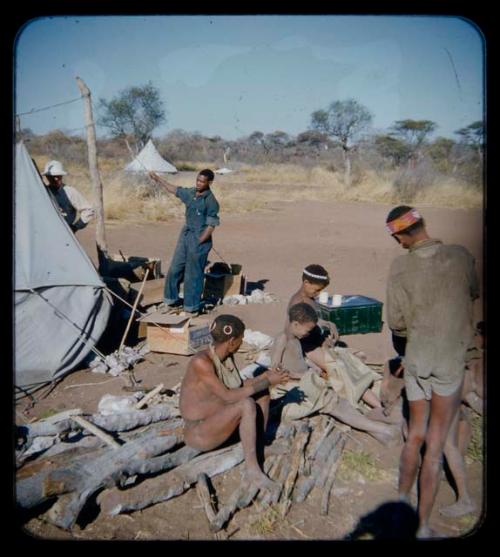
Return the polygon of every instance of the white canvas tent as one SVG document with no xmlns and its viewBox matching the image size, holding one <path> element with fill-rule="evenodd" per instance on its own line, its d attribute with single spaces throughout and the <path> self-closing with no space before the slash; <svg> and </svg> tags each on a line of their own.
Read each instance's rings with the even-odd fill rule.
<svg viewBox="0 0 500 557">
<path fill-rule="evenodd" d="M 111 298 L 92 263 L 56 207 L 41 179 L 23 143 L 19 143 L 16 148 L 15 197 L 15 212 L 14 231 L 15 239 L 14 360 L 15 370 L 14 385 L 28 390 L 49 382 L 71 371 L 85 358 L 98 340 L 106 327 L 112 303 Z"/>
<path fill-rule="evenodd" d="M 176 173 L 177 169 L 160 155 L 153 143 L 151 139 L 150 139 L 145 146 L 135 158 L 132 162 L 127 165 L 124 170 L 127 172 L 143 172 L 150 171 L 162 173 Z"/>
</svg>

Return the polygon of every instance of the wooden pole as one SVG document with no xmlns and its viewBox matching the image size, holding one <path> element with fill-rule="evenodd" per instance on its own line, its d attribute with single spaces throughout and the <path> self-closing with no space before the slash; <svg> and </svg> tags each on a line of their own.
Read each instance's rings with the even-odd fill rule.
<svg viewBox="0 0 500 557">
<path fill-rule="evenodd" d="M 96 236 L 96 242 L 102 251 L 107 252 L 107 244 L 105 235 L 104 218 L 103 195 L 102 185 L 98 168 L 97 158 L 96 139 L 95 126 L 93 118 L 90 90 L 81 78 L 75 77 L 84 101 L 85 120 L 87 132 L 87 139 L 89 166 L 90 173 L 94 191 L 94 200 L 96 208 L 97 219 Z"/>
<path fill-rule="evenodd" d="M 135 311 L 140 299 L 146 281 L 149 273 L 149 268 L 146 270 L 144 278 L 137 296 L 134 303 L 127 325 L 126 329 L 123 335 L 119 348 L 118 352 L 120 352 L 123 346 L 129 330 L 132 321 L 135 314 Z"/>
</svg>

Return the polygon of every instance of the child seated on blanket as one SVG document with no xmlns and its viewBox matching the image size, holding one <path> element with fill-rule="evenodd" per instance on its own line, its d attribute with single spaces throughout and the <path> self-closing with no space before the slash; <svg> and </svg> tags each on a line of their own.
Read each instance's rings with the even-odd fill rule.
<svg viewBox="0 0 500 557">
<path fill-rule="evenodd" d="M 313 364 L 320 369 L 326 371 L 331 360 L 331 352 L 327 351 L 336 347 L 347 347 L 346 343 L 340 340 L 340 335 L 335 323 L 323 320 L 318 317 L 317 323 L 309 333 L 299 340 L 302 352 L 309 362 L 310 368 Z M 293 294 L 288 304 L 288 310 L 297 303 L 305 303 L 309 305 L 317 312 L 318 308 L 315 299 L 330 283 L 330 278 L 326 269 L 318 264 L 312 264 L 305 267 L 302 274 L 302 284 L 298 291 Z M 368 389 L 363 393 L 362 400 L 372 408 L 381 408 L 380 401 L 373 391 Z M 353 351 L 352 353 L 362 361 L 366 361 L 366 357 L 362 352 Z M 389 421 L 380 413 L 373 416 L 382 421 Z"/>
<path fill-rule="evenodd" d="M 400 442 L 400 434 L 399 429 L 391 425 L 370 420 L 357 410 L 348 399 L 341 396 L 333 388 L 334 383 L 329 376 L 327 369 L 320 369 L 303 354 L 300 340 L 306 338 L 318 323 L 318 317 L 316 311 L 309 303 L 301 302 L 290 307 L 288 311 L 288 323 L 283 332 L 275 339 L 271 352 L 271 367 L 286 370 L 291 381 L 287 384 L 282 415 L 283 419 L 298 419 L 317 412 L 328 414 L 353 427 L 365 431 L 384 444 L 388 445 Z M 364 380 L 364 390 L 368 390 L 369 384 L 373 379 L 368 378 L 368 382 Z M 300 381 L 294 384 L 293 379 Z"/>
</svg>

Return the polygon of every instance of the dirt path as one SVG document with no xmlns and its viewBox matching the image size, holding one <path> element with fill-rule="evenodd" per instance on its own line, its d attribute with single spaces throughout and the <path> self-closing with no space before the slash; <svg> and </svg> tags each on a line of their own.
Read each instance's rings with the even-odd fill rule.
<svg viewBox="0 0 500 557">
<path fill-rule="evenodd" d="M 299 287 L 302 269 L 308 264 L 319 263 L 329 270 L 332 280 L 329 293 L 360 294 L 384 301 L 386 278 L 391 260 L 403 251 L 385 232 L 384 224 L 390 205 L 323 202 L 270 204 L 266 211 L 239 215 L 221 214 L 222 226 L 215 232 L 215 248 L 226 261 L 243 265 L 244 274 L 250 282 L 265 281 L 265 290 L 279 297 L 276 303 L 218 307 L 217 313 L 228 312 L 240 316 L 248 328 L 272 335 L 277 334 L 282 326 L 289 297 Z M 386 450 L 362 433 L 353 433 L 348 448 L 369 454 L 380 473 L 374 480 L 361 476 L 337 482 L 329 516 L 321 517 L 318 511 L 319 499 L 313 497 L 300 504 L 294 504 L 286 520 L 275 520 L 251 507 L 237 514 L 227 530 L 231 539 L 339 539 L 351 532 L 360 518 L 396 496 L 397 471 L 400 448 Z M 28 532 L 46 538 L 126 539 L 214 539 L 193 489 L 183 496 L 135 513 L 108 518 L 97 513 L 89 523 L 78 525 L 71 534 L 57 530 L 39 518 L 33 518 L 27 525 Z M 110 253 L 159 257 L 166 273 L 182 222 L 138 224 L 107 223 L 106 231 Z M 25 414 L 26 419 L 39 417 L 48 412 L 78 407 L 93 413 L 103 393 L 123 394 L 124 380 L 79 370 L 67 376 L 50 395 Z M 482 277 L 482 241 L 483 227 L 481 210 L 421 208 L 432 236 L 467 247 L 476 258 L 478 271 Z M 135 375 L 148 390 L 161 382 L 170 388 L 181 380 L 187 357 L 152 353 L 136 367 Z M 380 363 L 394 355 L 388 331 L 385 325 L 381 333 L 344 336 L 350 346 L 365 351 L 369 362 Z M 450 536 L 456 536 L 471 529 L 478 519 L 480 511 L 461 519 L 443 519 L 437 512 L 438 506 L 455 501 L 448 482 L 442 481 L 433 517 L 435 524 Z M 482 499 L 482 464 L 469 461 L 468 470 L 473 496 L 480 509 Z M 239 481 L 239 467 L 226 476 L 224 483 L 216 479 L 215 485 L 221 499 L 230 494 Z M 77 235 L 92 260 L 96 261 L 95 229 L 91 226 Z M 482 318 L 482 302 L 475 306 L 476 320 Z"/>
</svg>

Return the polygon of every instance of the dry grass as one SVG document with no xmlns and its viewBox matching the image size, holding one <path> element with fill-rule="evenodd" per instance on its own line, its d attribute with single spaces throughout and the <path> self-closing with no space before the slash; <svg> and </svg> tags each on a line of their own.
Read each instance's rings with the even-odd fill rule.
<svg viewBox="0 0 500 557">
<path fill-rule="evenodd" d="M 384 475 L 382 470 L 377 466 L 372 456 L 364 451 L 359 451 L 345 450 L 342 455 L 342 459 L 338 471 L 338 475 L 341 480 L 346 481 L 356 479 L 360 476 L 369 481 L 377 481 L 383 479 Z"/>
<path fill-rule="evenodd" d="M 471 425 L 472 433 L 470 442 L 467 451 L 466 455 L 467 459 L 474 462 L 483 462 L 483 457 L 484 453 L 483 446 L 483 419 L 480 415 L 473 414 L 471 417 Z"/>
<path fill-rule="evenodd" d="M 278 523 L 281 519 L 281 515 L 275 508 L 271 506 L 267 506 L 250 525 L 250 530 L 254 533 L 261 535 L 266 535 L 274 532 L 276 528 Z"/>
<path fill-rule="evenodd" d="M 217 175 L 212 188 L 221 205 L 221 213 L 242 213 L 268 209 L 271 204 L 300 200 L 372 202 L 394 204 L 404 202 L 398 196 L 394 187 L 396 172 L 377 173 L 373 171 L 365 171 L 353 186 L 346 188 L 341 173 L 334 173 L 320 166 L 306 167 L 290 164 L 265 164 L 256 166 L 242 165 L 237 172 L 222 176 Z M 167 221 L 176 217 L 182 217 L 184 210 L 180 201 L 163 191 L 154 191 L 151 181 L 143 175 L 129 176 L 122 171 L 127 161 L 116 159 L 99 159 L 99 168 L 103 185 L 105 214 L 107 219 L 125 221 Z M 448 178 L 416 193 L 412 203 L 423 206 L 474 208 L 481 207 L 483 200 L 482 192 L 461 182 Z M 67 165 L 68 176 L 65 182 L 78 188 L 90 200 L 94 199 L 88 168 L 73 163 Z M 167 178 L 172 184 L 189 187 L 194 185 L 196 173 L 203 168 L 214 168 L 215 164 L 184 161 L 176 161 L 180 168 L 188 168 L 193 170 L 180 172 Z M 37 157 L 36 161 L 41 171 L 47 161 L 47 157 Z"/>
</svg>

